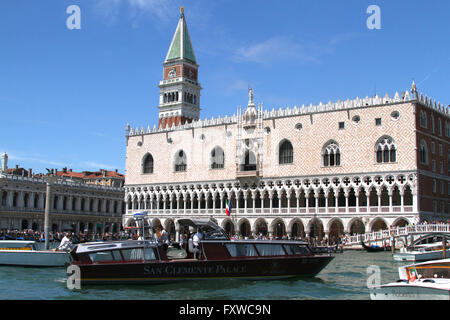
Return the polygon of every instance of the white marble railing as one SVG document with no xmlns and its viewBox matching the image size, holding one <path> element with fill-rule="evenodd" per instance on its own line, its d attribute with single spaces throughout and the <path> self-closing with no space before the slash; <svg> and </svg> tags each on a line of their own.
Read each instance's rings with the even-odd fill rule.
<svg viewBox="0 0 450 320">
<path fill-rule="evenodd" d="M 359 244 L 363 241 L 366 242 L 389 240 L 392 236 L 397 237 L 402 236 L 406 236 L 414 234 L 437 233 L 450 233 L 450 224 L 422 224 L 418 225 L 415 225 L 403 227 L 398 227 L 387 230 L 383 230 L 375 232 L 367 233 L 353 236 L 349 236 L 346 241 L 346 245 Z"/>
<path fill-rule="evenodd" d="M 375 214 L 391 212 L 409 214 L 413 212 L 413 206 L 403 206 L 405 207 L 395 206 L 391 208 L 387 206 L 376 207 L 319 207 L 279 208 L 246 208 L 232 209 L 232 215 L 239 215 L 248 216 L 266 214 L 294 215 L 303 214 L 331 215 L 342 214 L 354 214 L 358 213 Z M 159 216 L 184 215 L 192 216 L 193 215 L 204 215 L 206 216 L 226 214 L 224 209 L 217 208 L 213 209 L 193 209 L 189 208 L 185 209 L 182 208 L 178 209 L 127 209 L 127 214 L 132 214 L 137 212 L 146 211 L 151 215 Z"/>
</svg>

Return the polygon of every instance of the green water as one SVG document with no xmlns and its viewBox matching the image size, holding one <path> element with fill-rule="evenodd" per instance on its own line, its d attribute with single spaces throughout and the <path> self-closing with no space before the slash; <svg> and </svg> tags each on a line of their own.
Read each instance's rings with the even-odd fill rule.
<svg viewBox="0 0 450 320">
<path fill-rule="evenodd" d="M 28 268 L 0 266 L 0 300 L 15 299 L 36 299 L 55 300 L 86 299 L 90 300 L 129 299 L 147 299 L 152 300 L 169 299 L 173 300 L 184 299 L 229 299 L 240 300 L 255 299 L 268 300 L 272 299 L 283 300 L 340 300 L 344 299 L 359 300 L 370 300 L 367 285 L 368 276 L 367 268 L 372 265 L 379 266 L 381 273 L 381 284 L 398 280 L 398 269 L 403 263 L 393 261 L 391 252 L 368 253 L 363 251 L 346 251 L 341 254 L 335 254 L 335 259 L 314 278 L 306 279 L 276 280 L 272 281 L 214 280 L 198 282 L 173 283 L 166 285 L 149 285 L 97 286 L 83 287 L 79 290 L 68 290 L 66 284 L 67 277 L 65 268 Z"/>
</svg>

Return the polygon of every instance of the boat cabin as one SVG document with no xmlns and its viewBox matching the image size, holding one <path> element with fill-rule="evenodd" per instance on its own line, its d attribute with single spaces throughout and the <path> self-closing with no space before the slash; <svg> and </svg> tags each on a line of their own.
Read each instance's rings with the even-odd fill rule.
<svg viewBox="0 0 450 320">
<path fill-rule="evenodd" d="M 399 273 L 400 279 L 406 280 L 410 280 L 415 273 L 417 277 L 423 279 L 434 279 L 438 278 L 450 279 L 450 259 L 443 259 L 441 260 L 433 261 L 429 261 L 399 268 Z"/>
<path fill-rule="evenodd" d="M 171 262 L 193 260 L 199 260 L 210 261 L 215 260 L 250 259 L 270 257 L 287 257 L 314 256 L 307 243 L 298 241 L 268 240 L 247 240 L 231 241 L 223 229 L 210 220 L 190 219 L 179 219 L 180 227 L 188 226 L 200 231 L 202 236 L 198 246 L 194 246 L 193 237 L 189 238 L 187 242 L 165 245 L 159 241 L 151 234 L 144 239 L 107 242 L 97 242 L 78 244 L 71 253 L 74 260 L 83 263 L 101 263 L 148 262 Z"/>
</svg>

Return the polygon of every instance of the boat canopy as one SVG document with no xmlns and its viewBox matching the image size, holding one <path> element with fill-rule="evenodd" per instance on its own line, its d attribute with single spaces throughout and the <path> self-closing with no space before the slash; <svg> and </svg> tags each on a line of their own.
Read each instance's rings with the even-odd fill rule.
<svg viewBox="0 0 450 320">
<path fill-rule="evenodd" d="M 205 234 L 204 240 L 213 240 L 224 239 L 228 240 L 229 238 L 223 229 L 211 220 L 207 219 L 200 219 L 186 218 L 184 219 L 179 219 L 178 222 L 181 227 L 189 226 L 191 227 L 200 228 Z"/>
</svg>

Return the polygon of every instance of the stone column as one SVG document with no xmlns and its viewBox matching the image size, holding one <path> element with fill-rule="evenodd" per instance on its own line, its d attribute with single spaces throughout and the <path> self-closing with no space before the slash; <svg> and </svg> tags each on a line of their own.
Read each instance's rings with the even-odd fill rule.
<svg viewBox="0 0 450 320">
<path fill-rule="evenodd" d="M 345 201 L 345 205 L 346 213 L 350 212 L 349 211 L 349 194 L 350 190 L 349 189 L 345 189 L 347 190 L 344 190 Z"/>
<path fill-rule="evenodd" d="M 404 210 L 404 190 L 403 188 L 399 188 L 400 197 L 400 201 L 401 211 L 403 214 Z"/>
<path fill-rule="evenodd" d="M 300 197 L 301 193 L 300 189 L 296 189 L 298 190 L 295 190 L 296 200 L 297 214 L 299 214 L 300 202 Z"/>
<path fill-rule="evenodd" d="M 378 201 L 378 212 L 381 213 L 381 198 L 382 190 L 380 187 L 377 191 Z"/>
<path fill-rule="evenodd" d="M 253 213 L 255 213 L 256 205 L 256 191 L 252 191 L 251 194 L 253 206 Z"/>
<path fill-rule="evenodd" d="M 273 190 L 269 191 L 269 196 L 270 204 L 269 209 L 270 207 L 270 214 L 272 214 L 273 206 Z"/>
<path fill-rule="evenodd" d="M 360 206 L 359 197 L 361 189 L 358 188 L 355 193 L 356 201 L 356 212 L 360 212 Z"/>
<path fill-rule="evenodd" d="M 315 205 L 315 209 L 316 215 L 319 211 L 319 189 L 317 189 L 314 191 Z"/>
<path fill-rule="evenodd" d="M 389 203 L 389 212 L 392 213 L 393 207 L 393 189 L 391 188 L 388 189 Z"/>
<path fill-rule="evenodd" d="M 281 214 L 281 210 L 282 206 L 281 207 L 282 200 L 282 196 L 283 192 L 281 188 L 280 190 L 277 190 L 278 202 L 278 213 Z"/>
<path fill-rule="evenodd" d="M 181 214 L 180 213 L 180 200 L 181 194 L 179 193 L 176 194 L 177 208 L 177 215 Z"/>
<path fill-rule="evenodd" d="M 339 193 L 339 189 L 334 189 L 334 195 L 335 213 L 338 213 L 338 205 Z"/>
<path fill-rule="evenodd" d="M 286 193 L 287 203 L 287 211 L 289 215 L 290 213 L 290 202 L 292 191 L 290 188 Z"/>
<path fill-rule="evenodd" d="M 309 211 L 309 199 L 310 193 L 307 191 L 305 191 L 305 198 L 306 212 L 308 215 Z"/>
<path fill-rule="evenodd" d="M 165 192 L 162 197 L 163 203 L 163 213 L 166 214 L 166 209 L 167 203 L 166 205 L 167 199 L 167 195 Z"/>
<path fill-rule="evenodd" d="M 24 207 L 24 193 L 23 191 L 19 191 L 18 193 L 17 202 L 17 207 L 22 208 Z"/>
<path fill-rule="evenodd" d="M 44 217 L 44 223 L 45 243 L 45 249 L 48 250 L 49 248 L 49 234 L 51 226 L 51 219 L 50 215 L 51 213 L 52 203 L 51 199 L 52 199 L 51 195 L 52 189 L 51 180 L 48 180 L 46 186 L 46 201 Z"/>
</svg>

